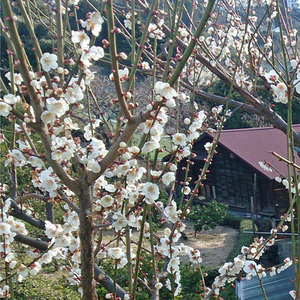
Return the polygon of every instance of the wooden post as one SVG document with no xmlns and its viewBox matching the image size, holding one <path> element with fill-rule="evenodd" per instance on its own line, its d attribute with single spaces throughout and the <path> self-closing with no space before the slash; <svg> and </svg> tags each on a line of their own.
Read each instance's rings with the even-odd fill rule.
<svg viewBox="0 0 300 300">
<path fill-rule="evenodd" d="M 252 225 L 253 235 L 255 235 L 255 223 L 254 208 L 254 200 L 252 195 L 251 197 L 251 201 L 250 203 L 251 209 Z"/>
</svg>

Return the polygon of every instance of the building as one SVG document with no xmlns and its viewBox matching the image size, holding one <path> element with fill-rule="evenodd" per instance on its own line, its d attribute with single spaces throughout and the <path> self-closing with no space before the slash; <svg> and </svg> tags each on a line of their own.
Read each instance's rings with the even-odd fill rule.
<svg viewBox="0 0 300 300">
<path fill-rule="evenodd" d="M 269 172 L 262 168 L 259 163 L 267 161 L 285 177 L 287 174 L 287 164 L 281 161 L 271 153 L 273 151 L 286 158 L 286 135 L 279 130 L 270 127 L 262 128 L 223 130 L 220 137 L 216 153 L 214 157 L 205 181 L 203 181 L 203 186 L 199 188 L 198 199 L 204 202 L 213 199 L 227 204 L 230 210 L 246 214 L 253 212 L 258 215 L 277 218 L 284 214 L 289 206 L 287 189 L 280 183 L 275 180 L 275 177 L 279 176 L 276 171 Z M 207 154 L 204 145 L 213 140 L 213 134 L 208 133 L 204 133 L 195 143 L 192 151 L 197 155 L 192 159 L 194 163 L 190 168 L 189 175 L 192 179 L 191 184 L 197 180 Z M 187 164 L 184 160 L 178 169 L 178 181 L 183 180 L 185 171 L 181 169 Z M 300 130 L 300 124 L 293 128 Z M 300 166 L 300 160 L 297 155 L 297 157 Z"/>
<path fill-rule="evenodd" d="M 298 9 L 300 5 L 300 4 L 299 0 L 287 0 L 287 7 L 293 9 Z"/>
<path fill-rule="evenodd" d="M 295 277 L 294 272 L 292 267 L 291 267 L 272 277 L 269 274 L 261 279 L 268 300 L 275 300 L 292 299 L 289 295 L 290 291 L 295 289 L 295 282 L 294 284 Z M 265 299 L 261 288 L 261 284 L 256 276 L 250 280 L 246 280 L 244 277 L 242 280 L 236 282 L 236 295 L 239 300 L 258 300 Z"/>
</svg>

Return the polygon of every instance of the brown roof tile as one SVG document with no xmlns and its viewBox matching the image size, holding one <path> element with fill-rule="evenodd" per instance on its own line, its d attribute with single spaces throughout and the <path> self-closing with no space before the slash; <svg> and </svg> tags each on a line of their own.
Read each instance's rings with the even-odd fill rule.
<svg viewBox="0 0 300 300">
<path fill-rule="evenodd" d="M 286 158 L 287 156 L 287 143 L 285 134 L 278 129 L 271 127 L 264 127 L 262 128 L 253 128 L 241 129 L 223 130 L 220 138 L 219 143 L 229 150 L 238 157 L 266 176 L 270 179 L 274 179 L 278 175 L 276 171 L 270 172 L 266 171 L 260 167 L 259 162 L 263 162 L 266 161 L 280 171 L 283 175 L 287 176 L 287 164 L 281 161 L 271 153 L 275 152 Z M 296 163 L 300 166 L 300 159 L 296 153 Z M 294 125 L 295 130 L 300 132 L 300 125 Z"/>
</svg>

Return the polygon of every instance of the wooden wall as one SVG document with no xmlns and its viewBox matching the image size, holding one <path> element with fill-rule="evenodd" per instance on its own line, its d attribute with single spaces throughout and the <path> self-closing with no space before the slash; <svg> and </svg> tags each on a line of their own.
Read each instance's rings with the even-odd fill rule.
<svg viewBox="0 0 300 300">
<path fill-rule="evenodd" d="M 258 214 L 262 214 L 266 216 L 273 216 L 277 215 L 276 203 L 280 190 L 281 206 L 287 206 L 284 203 L 286 197 L 285 192 L 281 190 L 276 182 L 267 178 L 231 152 L 220 144 L 217 149 L 218 153 L 214 157 L 213 162 L 210 167 L 210 173 L 207 174 L 207 179 L 203 182 L 204 186 L 199 191 L 199 195 L 202 200 L 204 196 L 208 200 L 214 198 L 221 202 L 228 204 L 230 209 L 240 212 L 251 213 L 251 199 L 254 193 L 254 174 L 256 174 L 256 191 L 254 199 L 254 213 Z M 194 164 L 191 168 L 189 175 L 193 178 L 192 182 L 196 181 L 200 173 L 199 169 L 203 167 L 204 161 L 199 158 L 205 154 L 204 144 L 208 141 L 212 141 L 210 137 L 206 136 L 195 144 L 193 151 L 198 156 L 193 160 Z M 184 176 L 184 171 L 180 168 L 186 164 L 181 163 L 178 173 L 178 181 L 183 180 Z"/>
</svg>

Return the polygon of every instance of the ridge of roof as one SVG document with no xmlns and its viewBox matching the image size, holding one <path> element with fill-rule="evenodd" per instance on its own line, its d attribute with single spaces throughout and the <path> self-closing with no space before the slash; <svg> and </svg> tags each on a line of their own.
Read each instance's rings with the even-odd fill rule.
<svg viewBox="0 0 300 300">
<path fill-rule="evenodd" d="M 265 126 L 267 127 L 258 127 L 244 128 L 228 129 L 222 129 L 222 132 L 232 132 L 249 131 L 254 131 L 271 130 L 281 130 L 275 127 L 269 126 Z M 300 124 L 293 124 L 292 126 L 295 128 L 300 128 Z"/>
</svg>

